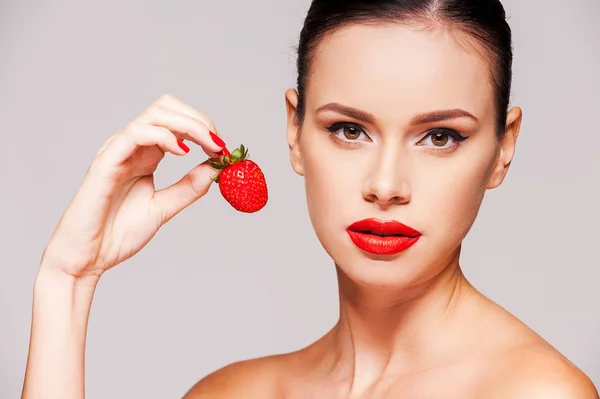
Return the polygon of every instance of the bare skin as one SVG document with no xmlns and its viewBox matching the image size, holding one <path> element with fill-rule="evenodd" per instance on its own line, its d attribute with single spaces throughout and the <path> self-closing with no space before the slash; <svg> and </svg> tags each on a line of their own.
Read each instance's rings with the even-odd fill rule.
<svg viewBox="0 0 600 399">
<path fill-rule="evenodd" d="M 306 94 L 306 117 L 301 125 L 294 115 L 299 100 L 294 89 L 286 92 L 288 119 L 287 132 L 292 168 L 305 179 L 310 217 L 321 244 L 337 264 L 341 317 L 331 331 L 312 345 L 297 352 L 237 363 L 209 375 L 191 388 L 184 398 L 486 398 L 560 398 L 599 399 L 592 382 L 576 367 L 521 322 L 477 291 L 463 276 L 459 262 L 461 244 L 477 215 L 485 191 L 500 186 L 512 161 L 521 121 L 521 110 L 515 107 L 508 113 L 505 133 L 500 140 L 495 133 L 493 92 L 487 59 L 447 31 L 396 26 L 347 26 L 331 35 L 319 46 Z M 171 96 L 164 96 L 106 143 L 95 158 L 79 190 L 56 229 L 44 253 L 35 286 L 32 331 L 23 398 L 84 399 L 84 363 L 87 322 L 96 284 L 104 272 L 137 253 L 162 225 L 206 193 L 216 172 L 204 162 L 173 186 L 157 192 L 151 177 L 166 152 L 181 156 L 185 154 L 176 139 L 200 145 L 210 157 L 222 149 L 208 135 L 216 130 L 211 119 Z M 344 230 L 350 223 L 368 217 L 398 220 L 419 230 L 423 236 L 412 248 L 396 256 L 373 256 L 355 247 Z M 434 142 L 429 131 L 449 128 L 468 138 L 459 144 L 452 139 Z M 339 122 L 354 124 L 355 128 L 326 129 Z"/>
<path fill-rule="evenodd" d="M 201 381 L 189 391 L 185 398 L 236 398 L 245 393 L 251 392 L 262 398 L 424 398 L 471 398 L 475 399 L 516 398 L 597 398 L 595 387 L 581 371 L 542 339 L 508 313 L 473 291 L 473 302 L 480 301 L 481 308 L 474 313 L 484 312 L 487 321 L 475 324 L 473 331 L 453 342 L 452 354 L 456 356 L 455 360 L 442 361 L 425 368 L 400 371 L 392 365 L 370 385 L 361 389 L 355 384 L 358 379 L 351 362 L 344 363 L 344 354 L 331 350 L 338 343 L 339 325 L 314 344 L 298 352 L 237 363 L 216 372 Z M 485 333 L 487 338 L 485 344 L 477 334 Z"/>
<path fill-rule="evenodd" d="M 597 392 L 590 380 L 574 365 L 520 321 L 473 288 L 459 270 L 460 244 L 474 221 L 485 191 L 501 185 L 514 154 L 522 116 L 519 107 L 508 112 L 505 135 L 499 141 L 495 133 L 493 92 L 486 57 L 457 41 L 449 32 L 396 26 L 349 26 L 333 34 L 320 45 L 307 89 L 305 118 L 301 127 L 295 117 L 298 96 L 292 89 L 286 93 L 288 116 L 288 139 L 294 171 L 305 177 L 308 203 L 313 225 L 320 241 L 337 264 L 340 289 L 340 321 L 325 337 L 299 352 L 234 364 L 204 379 L 189 392 L 188 398 L 212 397 L 212 390 L 235 398 L 243 392 L 256 392 L 266 398 L 526 398 L 597 398 Z M 356 220 L 368 217 L 395 219 L 418 229 L 425 235 L 416 245 L 396 258 L 380 258 L 360 252 L 345 236 L 344 228 Z M 468 139 L 459 146 L 435 152 L 430 140 L 415 146 L 433 128 L 453 128 Z M 464 109 L 478 119 L 458 117 L 428 124 L 412 124 L 416 116 L 435 111 Z M 341 130 L 332 135 L 325 129 L 338 121 L 359 124 L 362 134 Z M 324 104 L 337 103 L 371 115 L 341 115 L 339 108 L 320 111 Z"/>
</svg>

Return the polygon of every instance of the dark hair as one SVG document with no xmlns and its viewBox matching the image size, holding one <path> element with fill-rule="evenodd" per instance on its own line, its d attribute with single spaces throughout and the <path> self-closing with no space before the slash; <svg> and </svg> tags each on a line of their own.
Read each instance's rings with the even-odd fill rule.
<svg viewBox="0 0 600 399">
<path fill-rule="evenodd" d="M 506 126 L 506 118 L 510 95 L 512 75 L 512 45 L 511 30 L 507 22 L 504 8 L 499 0 L 313 0 L 306 16 L 299 40 L 297 66 L 298 72 L 297 87 L 299 98 L 296 115 L 300 123 L 304 120 L 305 108 L 305 90 L 317 47 L 326 35 L 344 26 L 355 23 L 370 24 L 384 24 L 395 23 L 412 24 L 416 23 L 434 27 L 457 29 L 483 46 L 490 63 L 490 70 L 495 90 L 496 114 L 496 129 L 498 136 L 502 136 Z"/>
</svg>

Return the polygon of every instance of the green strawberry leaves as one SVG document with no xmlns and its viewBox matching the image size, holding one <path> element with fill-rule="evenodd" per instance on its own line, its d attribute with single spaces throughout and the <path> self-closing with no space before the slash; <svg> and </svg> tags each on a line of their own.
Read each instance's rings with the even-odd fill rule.
<svg viewBox="0 0 600 399">
<path fill-rule="evenodd" d="M 230 166 L 241 161 L 242 161 L 248 157 L 248 150 L 242 143 L 239 148 L 237 148 L 228 156 L 224 156 L 221 160 L 209 159 L 210 165 L 215 169 L 221 171 Z M 216 177 L 211 179 L 218 184 L 220 180 L 219 178 L 220 174 Z"/>
</svg>

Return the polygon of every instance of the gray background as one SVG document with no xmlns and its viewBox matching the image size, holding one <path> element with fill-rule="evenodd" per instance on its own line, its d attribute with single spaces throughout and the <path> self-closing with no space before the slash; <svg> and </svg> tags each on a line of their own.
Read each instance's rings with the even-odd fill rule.
<svg viewBox="0 0 600 399">
<path fill-rule="evenodd" d="M 163 93 L 172 93 L 211 116 L 230 145 L 245 143 L 267 174 L 271 198 L 268 207 L 255 215 L 241 215 L 228 206 L 215 189 L 167 225 L 139 255 L 105 275 L 99 286 L 91 314 L 87 358 L 88 398 L 179 397 L 196 381 L 213 370 L 233 361 L 301 348 L 328 330 L 338 317 L 335 271 L 313 232 L 306 209 L 303 182 L 290 168 L 285 133 L 284 91 L 295 84 L 295 45 L 309 0 L 197 1 L 5 1 L 0 2 L 0 130 L 2 139 L 0 208 L 3 213 L 0 225 L 0 398 L 19 397 L 28 349 L 32 285 L 43 248 L 99 145 Z M 597 117 L 600 109 L 600 0 L 513 0 L 505 2 L 515 36 L 514 103 L 524 108 L 524 121 L 515 162 L 503 187 L 488 194 L 479 217 L 466 241 L 462 264 L 468 278 L 485 293 L 515 314 L 571 359 L 600 386 L 600 305 L 598 245 L 600 161 Z M 197 147 L 192 155 L 182 159 L 168 156 L 158 172 L 158 186 L 168 185 L 205 157 Z M 219 238 L 227 228 L 236 230 L 229 241 Z"/>
</svg>

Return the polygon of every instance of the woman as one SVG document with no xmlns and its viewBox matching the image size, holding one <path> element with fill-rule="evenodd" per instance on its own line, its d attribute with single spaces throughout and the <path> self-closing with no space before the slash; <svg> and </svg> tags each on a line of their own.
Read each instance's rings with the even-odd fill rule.
<svg viewBox="0 0 600 399">
<path fill-rule="evenodd" d="M 507 111 L 511 80 L 511 34 L 499 0 L 358 0 L 338 1 L 314 0 L 300 37 L 297 90 L 287 90 L 288 138 L 292 168 L 305 178 L 309 212 L 317 237 L 335 263 L 338 274 L 341 312 L 338 324 L 317 342 L 298 352 L 232 364 L 199 381 L 185 398 L 599 398 L 594 386 L 585 375 L 530 329 L 478 292 L 462 275 L 459 263 L 461 243 L 473 223 L 486 190 L 500 186 L 512 161 L 522 116 L 519 107 Z M 217 172 L 205 161 L 171 187 L 155 192 L 152 175 L 166 152 L 183 157 L 189 149 L 183 140 L 199 145 L 213 159 L 221 156 L 225 144 L 211 132 L 217 131 L 211 119 L 172 96 L 164 96 L 100 148 L 78 192 L 61 219 L 45 251 L 35 284 L 32 332 L 23 398 L 84 398 L 84 351 L 88 316 L 96 284 L 105 271 L 137 253 L 165 223 L 208 191 Z"/>
</svg>

